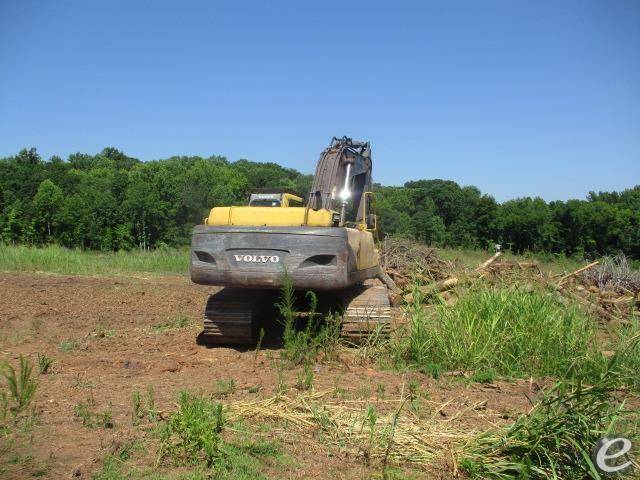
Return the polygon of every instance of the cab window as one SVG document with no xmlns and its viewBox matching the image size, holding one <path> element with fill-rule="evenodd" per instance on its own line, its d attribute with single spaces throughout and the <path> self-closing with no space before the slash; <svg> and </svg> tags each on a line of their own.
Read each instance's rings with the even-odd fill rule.
<svg viewBox="0 0 640 480">
<path fill-rule="evenodd" d="M 282 203 L 278 200 L 274 199 L 256 199 L 256 200 L 251 201 L 250 206 L 259 207 L 280 207 Z"/>
</svg>

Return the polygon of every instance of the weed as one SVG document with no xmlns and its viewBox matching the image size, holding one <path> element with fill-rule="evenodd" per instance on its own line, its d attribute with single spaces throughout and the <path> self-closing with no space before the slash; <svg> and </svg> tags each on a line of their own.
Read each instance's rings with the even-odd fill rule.
<svg viewBox="0 0 640 480">
<path fill-rule="evenodd" d="M 357 345 L 356 355 L 359 360 L 360 364 L 365 364 L 369 362 L 374 362 L 380 360 L 387 349 L 389 344 L 389 341 L 384 331 L 385 325 L 379 324 L 381 325 L 376 325 L 372 332 L 366 336 L 361 344 Z"/>
<path fill-rule="evenodd" d="M 354 394 L 356 398 L 363 399 L 367 399 L 371 397 L 371 388 L 369 384 L 365 383 L 363 383 L 358 386 Z"/>
<path fill-rule="evenodd" d="M 108 408 L 102 412 L 97 415 L 98 425 L 105 429 L 111 429 L 115 427 L 115 423 L 113 419 L 112 409 L 112 405 L 109 404 Z"/>
<path fill-rule="evenodd" d="M 314 373 L 309 364 L 305 364 L 302 370 L 297 373 L 296 378 L 296 387 L 300 390 L 310 390 L 313 386 Z"/>
<path fill-rule="evenodd" d="M 382 462 L 382 475 L 385 480 L 388 476 L 387 473 L 389 457 L 393 446 L 399 420 L 400 414 L 407 400 L 401 393 L 401 401 L 398 407 L 394 413 L 390 424 L 385 435 L 386 445 L 385 451 Z M 419 382 L 412 381 L 410 384 L 410 389 L 413 388 L 413 395 L 417 397 L 417 393 L 419 386 Z"/>
<path fill-rule="evenodd" d="M 138 390 L 135 390 L 132 394 L 132 425 L 136 426 L 139 425 L 142 420 L 147 419 L 152 422 L 157 421 L 158 413 L 155 408 L 155 403 L 153 387 L 149 384 L 144 401 L 144 403 L 142 396 Z"/>
<path fill-rule="evenodd" d="M 157 324 L 153 326 L 153 330 L 157 333 L 163 333 L 171 330 L 182 329 L 187 327 L 190 323 L 189 317 L 181 315 L 174 319 L 170 320 Z"/>
<path fill-rule="evenodd" d="M 115 330 L 108 328 L 108 325 L 104 321 L 100 320 L 97 324 L 92 334 L 95 337 L 101 339 L 115 336 Z"/>
<path fill-rule="evenodd" d="M 85 379 L 80 376 L 80 374 L 77 374 L 73 384 L 74 387 L 80 389 L 88 389 L 95 388 L 95 384 L 90 380 Z"/>
<path fill-rule="evenodd" d="M 40 318 L 34 318 L 31 323 L 31 327 L 35 334 L 39 334 L 41 330 L 43 325 L 43 320 Z"/>
<path fill-rule="evenodd" d="M 214 403 L 202 397 L 192 395 L 187 392 L 181 392 L 179 398 L 179 410 L 170 417 L 168 421 L 163 424 L 159 432 L 160 440 L 159 454 L 161 459 L 169 458 L 177 465 L 191 464 L 196 465 L 204 463 L 210 468 L 220 456 L 220 433 L 224 426 L 224 421 L 221 404 Z"/>
<path fill-rule="evenodd" d="M 46 355 L 38 353 L 37 358 L 39 373 L 42 374 L 46 374 L 50 372 L 52 365 L 53 367 L 54 360 Z"/>
<path fill-rule="evenodd" d="M 219 399 L 224 398 L 231 394 L 235 392 L 236 388 L 235 381 L 232 379 L 218 379 L 215 383 L 214 390 L 211 397 Z"/>
<path fill-rule="evenodd" d="M 629 325 L 619 330 L 617 338 L 614 347 L 620 357 L 620 374 L 624 384 L 629 386 L 636 391 L 640 391 L 640 375 L 637 373 L 640 372 L 640 343 L 638 340 L 640 337 L 640 319 L 634 318 Z"/>
<path fill-rule="evenodd" d="M 376 396 L 377 400 L 384 400 L 386 395 L 386 385 L 382 383 L 378 383 L 376 387 Z"/>
<path fill-rule="evenodd" d="M 333 392 L 332 395 L 335 398 L 343 399 L 343 400 L 347 398 L 348 394 L 347 389 L 340 385 L 340 383 L 342 380 L 342 376 L 338 376 L 334 378 Z"/>
<path fill-rule="evenodd" d="M 95 400 L 91 396 L 84 402 L 78 403 L 74 408 L 74 416 L 82 421 L 82 425 L 88 428 L 98 428 L 111 429 L 115 427 L 115 423 L 114 423 L 111 404 L 109 404 L 108 408 L 101 412 L 97 412 Z"/>
<path fill-rule="evenodd" d="M 286 393 L 288 387 L 285 381 L 284 376 L 284 361 L 277 359 L 274 359 L 274 364 L 276 371 L 277 379 L 276 390 L 275 394 L 278 398 Z"/>
<path fill-rule="evenodd" d="M 67 339 L 62 341 L 61 341 L 59 345 L 59 351 L 66 353 L 73 351 L 79 348 L 81 343 L 77 340 L 73 339 Z"/>
<path fill-rule="evenodd" d="M 473 372 L 470 378 L 472 382 L 489 384 L 493 383 L 496 377 L 496 373 L 493 369 L 489 368 L 490 369 L 481 370 Z"/>
<path fill-rule="evenodd" d="M 339 318 L 329 315 L 324 323 L 321 316 L 317 311 L 318 301 L 317 297 L 312 291 L 306 292 L 305 299 L 309 302 L 308 319 L 303 329 L 298 329 L 296 323 L 297 314 L 295 308 L 296 301 L 294 288 L 291 280 L 286 274 L 283 278 L 283 285 L 280 298 L 276 305 L 281 317 L 280 321 L 284 327 L 283 338 L 284 348 L 282 354 L 290 365 L 297 365 L 314 362 L 321 351 L 326 359 L 333 358 L 339 341 L 340 327 Z"/>
<path fill-rule="evenodd" d="M 265 335 L 265 331 L 264 328 L 260 328 L 258 341 L 254 352 L 254 364 L 257 360 L 258 356 L 261 349 L 263 340 Z"/>
<path fill-rule="evenodd" d="M 15 370 L 11 365 L 7 363 L 2 366 L 2 373 L 7 383 L 9 396 L 1 401 L 5 406 L 2 408 L 6 411 L 7 407 L 15 416 L 20 413 L 33 401 L 37 387 L 37 382 L 33 376 L 33 367 L 27 357 L 20 356 L 19 361 L 19 374 Z"/>
<path fill-rule="evenodd" d="M 329 431 L 332 422 L 327 411 L 321 410 L 316 406 L 311 406 L 311 411 L 314 420 L 323 431 Z"/>
<path fill-rule="evenodd" d="M 374 407 L 370 405 L 368 405 L 365 411 L 365 422 L 363 422 L 363 426 L 366 425 L 368 426 L 368 437 L 367 445 L 363 448 L 363 452 L 365 456 L 365 461 L 368 462 L 370 458 L 373 451 L 376 435 L 376 427 L 378 419 L 377 413 Z"/>
<path fill-rule="evenodd" d="M 51 469 L 55 460 L 54 454 L 50 454 L 47 458 L 41 459 L 37 459 L 31 454 L 26 454 L 14 453 L 6 459 L 6 466 L 10 465 L 18 468 L 14 470 L 15 478 L 24 478 L 27 471 L 30 477 L 42 477 L 47 476 Z M 0 468 L 0 475 L 7 472 Z"/>
<path fill-rule="evenodd" d="M 410 401 L 414 401 L 418 399 L 419 395 L 420 383 L 416 380 L 410 380 L 407 385 L 408 389 L 408 398 Z"/>
<path fill-rule="evenodd" d="M 328 361 L 336 361 L 338 349 L 341 343 L 341 327 L 342 321 L 340 316 L 337 312 L 333 314 L 329 313 L 325 318 L 323 323 L 320 328 L 317 341 L 319 346 L 319 350 L 322 352 L 323 360 Z"/>
<path fill-rule="evenodd" d="M 7 392 L 3 391 L 0 394 L 0 433 L 3 433 L 3 425 L 6 420 L 9 407 L 9 402 Z"/>
<path fill-rule="evenodd" d="M 295 364 L 300 363 L 306 356 L 307 339 L 302 335 L 298 335 L 295 322 L 296 318 L 295 305 L 295 291 L 291 279 L 285 274 L 283 277 L 283 286 L 281 292 L 281 296 L 276 306 L 282 318 L 281 321 L 284 327 L 283 337 L 284 345 L 284 354 L 287 359 Z"/>
<path fill-rule="evenodd" d="M 259 392 L 260 388 L 259 386 L 253 386 L 248 388 L 248 393 L 253 394 L 257 394 Z"/>
<path fill-rule="evenodd" d="M 141 419 L 144 418 L 144 414 L 142 410 L 142 399 L 139 391 L 135 390 L 132 395 L 132 423 L 134 426 L 138 425 Z"/>
<path fill-rule="evenodd" d="M 427 363 L 419 367 L 419 371 L 435 379 L 439 379 L 443 372 L 443 366 L 438 363 L 433 363 L 427 362 Z"/>
<path fill-rule="evenodd" d="M 89 427 L 93 427 L 93 410 L 95 406 L 95 400 L 90 398 L 85 402 L 81 402 L 77 404 L 74 408 L 74 415 L 82 421 L 83 426 Z"/>
<path fill-rule="evenodd" d="M 148 419 L 153 422 L 157 421 L 159 414 L 155 406 L 155 396 L 153 386 L 149 385 L 147 389 L 146 396 L 146 414 Z"/>
</svg>

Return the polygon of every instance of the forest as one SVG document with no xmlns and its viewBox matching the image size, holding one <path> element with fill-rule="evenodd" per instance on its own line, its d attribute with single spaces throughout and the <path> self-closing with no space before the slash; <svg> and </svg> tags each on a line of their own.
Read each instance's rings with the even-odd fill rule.
<svg viewBox="0 0 640 480">
<path fill-rule="evenodd" d="M 55 155 L 44 161 L 35 148 L 24 149 L 14 156 L 0 159 L 0 243 L 41 245 L 53 243 L 67 247 L 106 251 L 162 248 L 189 244 L 191 228 L 201 222 L 212 206 L 245 204 L 251 189 L 266 187 L 285 187 L 306 194 L 310 188 L 312 176 L 272 163 L 258 163 L 242 159 L 232 162 L 223 157 L 176 156 L 165 159 L 143 162 L 109 146 L 96 155 L 73 153 L 65 160 Z M 516 253 L 541 252 L 586 258 L 622 252 L 634 259 L 640 259 L 640 185 L 620 192 L 589 192 L 584 199 L 547 202 L 540 198 L 523 197 L 500 203 L 474 186 L 461 186 L 450 180 L 422 179 L 395 186 L 374 185 L 380 234 L 411 237 L 432 245 L 449 247 L 490 248 L 497 243 Z"/>
</svg>

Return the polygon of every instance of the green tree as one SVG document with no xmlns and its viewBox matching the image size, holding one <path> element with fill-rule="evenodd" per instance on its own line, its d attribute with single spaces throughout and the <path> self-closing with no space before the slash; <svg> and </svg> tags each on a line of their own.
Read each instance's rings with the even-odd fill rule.
<svg viewBox="0 0 640 480">
<path fill-rule="evenodd" d="M 49 240 L 52 236 L 54 228 L 58 226 L 57 217 L 64 203 L 64 195 L 62 189 L 49 179 L 46 179 L 42 181 L 34 198 L 32 204 L 36 225 L 36 232 L 40 237 L 41 240 Z"/>
<path fill-rule="evenodd" d="M 548 205 L 542 198 L 525 198 L 508 201 L 501 205 L 498 215 L 498 221 L 500 232 L 500 243 L 519 253 L 526 251 L 552 251 L 557 238 L 557 229 L 552 220 L 552 212 Z"/>
</svg>

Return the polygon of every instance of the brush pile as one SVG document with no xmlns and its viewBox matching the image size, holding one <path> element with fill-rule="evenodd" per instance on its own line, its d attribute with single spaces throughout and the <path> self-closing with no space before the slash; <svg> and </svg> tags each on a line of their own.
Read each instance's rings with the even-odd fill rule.
<svg viewBox="0 0 640 480">
<path fill-rule="evenodd" d="M 583 272 L 580 278 L 581 283 L 587 287 L 594 287 L 601 291 L 610 291 L 625 295 L 637 296 L 640 291 L 640 271 L 631 268 L 627 259 L 623 254 L 612 257 L 604 257 L 595 268 L 589 269 Z"/>
<path fill-rule="evenodd" d="M 386 272 L 402 290 L 413 282 L 417 281 L 425 283 L 446 279 L 454 268 L 454 264 L 439 258 L 435 249 L 416 241 L 398 237 L 386 237 L 381 245 L 380 252 L 381 265 Z"/>
<path fill-rule="evenodd" d="M 407 303 L 413 303 L 418 299 L 421 303 L 453 305 L 457 300 L 460 289 L 479 282 L 504 285 L 522 285 L 531 290 L 538 288 L 556 292 L 560 302 L 574 301 L 581 305 L 588 313 L 596 315 L 600 320 L 628 324 L 630 315 L 640 317 L 640 271 L 632 269 L 624 255 L 604 258 L 564 275 L 556 275 L 543 271 L 537 261 L 506 260 L 499 251 L 473 270 L 459 263 L 443 260 L 437 255 L 437 250 L 413 240 L 389 237 L 384 240 L 381 249 L 381 262 L 384 269 L 402 291 L 402 299 Z"/>
<path fill-rule="evenodd" d="M 629 323 L 629 317 L 634 316 L 640 318 L 640 271 L 631 269 L 625 255 L 619 255 L 614 257 L 606 257 L 562 278 L 558 283 L 559 291 L 581 304 L 590 312 L 607 321 L 612 321 L 623 324 Z"/>
</svg>

